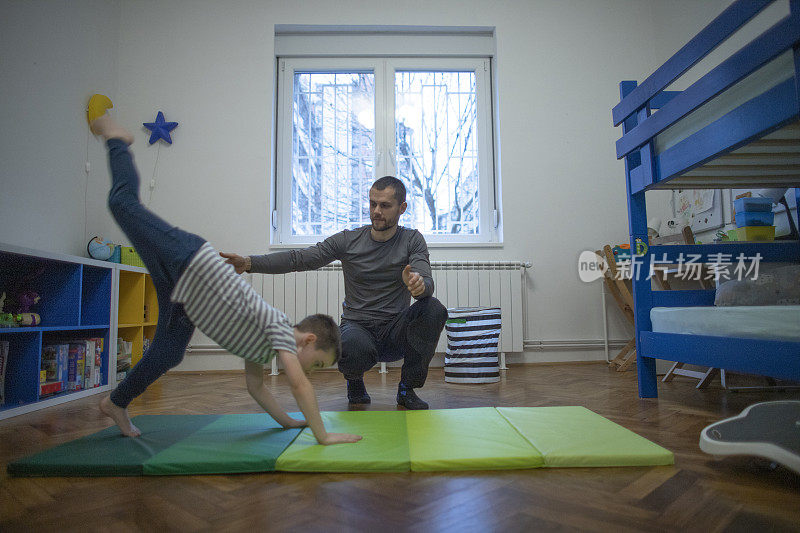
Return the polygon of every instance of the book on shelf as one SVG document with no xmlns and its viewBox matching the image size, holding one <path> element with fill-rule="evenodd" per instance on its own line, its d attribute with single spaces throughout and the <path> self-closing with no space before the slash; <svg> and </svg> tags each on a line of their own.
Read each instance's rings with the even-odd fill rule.
<svg viewBox="0 0 800 533">
<path fill-rule="evenodd" d="M 82 341 L 85 345 L 85 356 L 83 378 L 83 388 L 86 389 L 93 388 L 95 369 L 95 339 L 87 339 Z"/>
<path fill-rule="evenodd" d="M 52 381 L 50 382 L 44 382 L 40 383 L 40 399 L 49 396 L 50 396 L 62 391 L 62 383 L 59 381 Z"/>
<path fill-rule="evenodd" d="M 4 404 L 6 400 L 5 387 L 5 378 L 7 365 L 9 357 L 9 341 L 0 340 L 0 405 Z"/>
<path fill-rule="evenodd" d="M 68 374 L 68 382 L 67 391 L 73 391 L 81 390 L 83 388 L 86 357 L 86 342 L 69 342 L 69 349 Z"/>
<path fill-rule="evenodd" d="M 69 350 L 69 345 L 65 343 L 61 343 L 56 345 L 58 372 L 58 379 L 61 383 L 61 390 L 66 390 L 68 382 L 68 372 Z"/>
<path fill-rule="evenodd" d="M 47 381 L 56 381 L 58 378 L 58 358 L 57 345 L 43 345 L 40 366 L 40 370 L 41 374 L 40 379 L 40 383 L 43 383 Z"/>
<path fill-rule="evenodd" d="M 102 383 L 102 355 L 104 347 L 104 338 L 94 338 L 93 340 L 95 344 L 95 355 L 92 380 L 92 387 L 99 387 Z"/>
<path fill-rule="evenodd" d="M 48 386 L 40 389 L 40 395 L 46 395 L 69 391 L 76 391 L 100 386 L 102 382 L 101 368 L 104 338 L 92 338 L 90 339 L 77 339 L 61 343 L 45 344 L 42 348 L 41 365 L 40 369 L 43 374 L 40 384 Z M 50 384 L 56 382 L 61 383 L 58 387 Z"/>
<path fill-rule="evenodd" d="M 118 337 L 117 342 L 117 368 L 116 381 L 118 382 L 124 380 L 131 367 L 133 346 L 133 343 Z"/>
<path fill-rule="evenodd" d="M 43 347 L 41 362 L 39 395 L 40 399 L 54 394 L 61 391 L 62 383 L 57 380 L 58 373 L 57 370 L 57 353 L 55 349 L 55 345 L 48 345 Z"/>
<path fill-rule="evenodd" d="M 59 391 L 67 390 L 68 384 L 69 356 L 69 346 L 67 343 L 47 344 L 42 347 L 41 370 L 47 372 L 45 382 L 57 382 L 61 383 Z"/>
</svg>

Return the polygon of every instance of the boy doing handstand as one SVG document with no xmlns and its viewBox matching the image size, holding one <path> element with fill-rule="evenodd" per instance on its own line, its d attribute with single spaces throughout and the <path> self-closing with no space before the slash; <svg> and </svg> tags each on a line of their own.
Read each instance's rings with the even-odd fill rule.
<svg viewBox="0 0 800 533">
<path fill-rule="evenodd" d="M 361 436 L 326 432 L 313 389 L 304 372 L 335 364 L 341 353 L 341 342 L 338 327 L 328 315 L 311 315 L 292 327 L 284 314 L 268 305 L 203 238 L 170 225 L 142 205 L 139 199 L 139 178 L 128 148 L 134 137 L 105 112 L 113 105 L 104 95 L 94 95 L 87 106 L 87 118 L 91 131 L 106 141 L 112 180 L 108 203 L 112 214 L 137 251 L 149 272 L 156 290 L 159 307 L 157 327 L 151 344 L 140 361 L 110 395 L 101 400 L 100 409 L 117 424 L 124 435 L 135 437 L 142 433 L 131 422 L 127 410 L 128 404 L 168 370 L 181 361 L 195 326 L 225 349 L 245 360 L 247 390 L 260 406 L 285 428 L 309 426 L 320 445 L 359 441 Z M 265 386 L 263 366 L 277 356 L 282 363 L 293 394 L 306 419 L 301 421 L 288 416 Z"/>
</svg>

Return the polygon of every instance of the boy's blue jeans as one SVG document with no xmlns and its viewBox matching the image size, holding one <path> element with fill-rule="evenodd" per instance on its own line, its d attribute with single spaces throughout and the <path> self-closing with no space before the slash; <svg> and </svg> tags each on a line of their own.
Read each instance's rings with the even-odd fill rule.
<svg viewBox="0 0 800 533">
<path fill-rule="evenodd" d="M 123 408 L 168 370 L 179 364 L 194 330 L 194 326 L 186 315 L 181 305 L 171 303 L 170 296 L 175 285 L 192 257 L 205 241 L 200 237 L 170 225 L 143 206 L 139 198 L 139 177 L 127 145 L 119 139 L 109 139 L 107 143 L 112 181 L 108 202 L 111 213 L 138 253 L 152 278 L 157 295 L 159 312 L 156 330 L 150 346 L 141 359 L 111 394 L 110 400 L 116 405 Z"/>
</svg>

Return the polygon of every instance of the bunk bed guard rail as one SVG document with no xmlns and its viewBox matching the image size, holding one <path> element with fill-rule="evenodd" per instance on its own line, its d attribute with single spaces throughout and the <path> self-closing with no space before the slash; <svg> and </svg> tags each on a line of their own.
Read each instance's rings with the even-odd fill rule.
<svg viewBox="0 0 800 533">
<path fill-rule="evenodd" d="M 669 187 L 666 182 L 716 157 L 746 144 L 765 133 L 766 127 L 777 129 L 798 119 L 798 85 L 796 81 L 800 58 L 794 54 L 795 75 L 659 154 L 654 153 L 654 138 L 769 62 L 790 51 L 800 43 L 800 0 L 789 0 L 790 13 L 682 91 L 665 91 L 666 88 L 714 50 L 724 41 L 776 0 L 737 0 L 639 85 L 634 80 L 620 83 L 621 101 L 611 110 L 615 127 L 623 123 L 623 135 L 616 143 L 617 159 L 625 158 L 632 193 L 653 188 L 698 188 L 702 185 L 676 181 Z M 796 171 L 791 175 L 762 177 L 758 182 L 759 187 L 792 186 L 798 176 Z M 717 188 L 735 187 L 739 182 L 730 179 L 730 183 L 719 183 Z M 755 176 L 748 176 L 750 182 Z"/>
</svg>

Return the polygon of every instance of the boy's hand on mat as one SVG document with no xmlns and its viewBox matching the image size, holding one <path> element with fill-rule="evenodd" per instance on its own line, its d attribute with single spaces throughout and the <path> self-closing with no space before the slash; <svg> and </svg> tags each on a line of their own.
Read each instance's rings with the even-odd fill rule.
<svg viewBox="0 0 800 533">
<path fill-rule="evenodd" d="M 237 254 L 231 253 L 219 252 L 220 256 L 226 259 L 225 263 L 233 266 L 237 274 L 241 274 L 246 271 L 247 263 L 246 258 L 241 256 Z"/>
<path fill-rule="evenodd" d="M 320 444 L 325 445 L 329 445 L 343 443 L 354 443 L 360 441 L 362 438 L 362 436 L 352 434 L 338 433 L 327 433 L 326 437 L 319 441 Z"/>
<path fill-rule="evenodd" d="M 423 293 L 425 289 L 424 279 L 417 273 L 411 271 L 411 266 L 407 264 L 402 273 L 403 281 L 413 297 L 417 297 Z"/>
<path fill-rule="evenodd" d="M 307 423 L 305 419 L 297 419 L 291 418 L 289 422 L 282 424 L 283 428 L 287 429 L 292 428 L 297 428 L 306 427 Z"/>
</svg>

